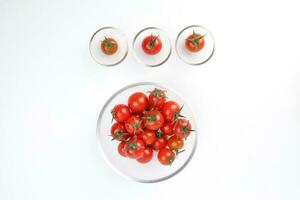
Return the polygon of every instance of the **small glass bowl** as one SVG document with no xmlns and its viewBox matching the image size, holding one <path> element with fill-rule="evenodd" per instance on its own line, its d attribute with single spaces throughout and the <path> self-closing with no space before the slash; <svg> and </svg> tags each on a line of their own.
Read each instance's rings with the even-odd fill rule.
<svg viewBox="0 0 300 200">
<path fill-rule="evenodd" d="M 175 46 L 176 51 L 178 55 L 185 63 L 193 65 L 199 65 L 204 63 L 208 61 L 212 56 L 213 55 L 215 46 L 214 39 L 211 33 L 205 28 L 201 26 L 197 25 L 193 25 L 185 28 L 179 33 L 176 39 Z M 185 42 L 189 35 L 193 34 L 193 31 L 203 36 L 204 35 L 205 44 L 203 49 L 202 49 L 198 52 L 191 52 L 187 50 L 185 46 Z"/>
<path fill-rule="evenodd" d="M 128 46 L 127 41 L 125 36 L 121 31 L 116 28 L 112 27 L 103 27 L 95 32 L 91 38 L 90 41 L 89 47 L 90 53 L 94 60 L 98 63 L 105 66 L 113 66 L 118 64 L 122 62 L 126 57 L 128 53 Z M 107 55 L 102 52 L 101 47 L 101 43 L 105 38 L 106 37 L 115 39 L 118 45 L 118 48 L 116 52 L 112 55 Z"/>
<path fill-rule="evenodd" d="M 134 54 L 137 60 L 141 63 L 147 66 L 154 67 L 161 65 L 166 62 L 171 54 L 172 49 L 170 40 L 167 34 L 162 30 L 158 28 L 154 27 L 148 27 L 138 32 L 133 41 L 133 46 Z M 142 48 L 142 42 L 144 38 L 151 35 L 159 36 L 159 37 L 162 43 L 162 48 L 159 53 L 158 53 L 154 55 L 149 55 L 144 52 Z"/>
<path fill-rule="evenodd" d="M 157 158 L 157 152 L 154 151 L 152 160 L 148 163 L 142 164 L 133 159 L 123 157 L 119 155 L 117 150 L 119 142 L 115 141 L 111 141 L 111 137 L 109 136 L 112 123 L 111 109 L 117 104 L 124 103 L 126 104 L 130 95 L 135 92 L 140 91 L 145 93 L 154 89 L 155 88 L 166 90 L 168 98 L 177 102 L 181 105 L 184 105 L 182 109 L 182 114 L 189 119 L 192 126 L 192 129 L 197 130 L 195 120 L 193 116 L 192 111 L 184 100 L 174 92 L 158 84 L 150 82 L 140 82 L 125 87 L 114 93 L 108 100 L 103 107 L 100 113 L 97 124 L 96 132 L 97 144 L 103 156 L 107 162 L 117 173 L 135 181 L 149 183 L 162 181 L 172 177 L 180 172 L 188 163 L 191 159 L 195 151 L 197 144 L 197 132 L 193 131 L 186 140 L 184 148 L 186 150 L 180 154 L 170 166 L 165 166 L 160 164 Z"/>
</svg>

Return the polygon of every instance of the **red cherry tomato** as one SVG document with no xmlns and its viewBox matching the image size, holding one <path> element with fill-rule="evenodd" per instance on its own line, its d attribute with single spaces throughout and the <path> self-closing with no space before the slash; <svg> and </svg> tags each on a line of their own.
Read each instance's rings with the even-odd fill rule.
<svg viewBox="0 0 300 200">
<path fill-rule="evenodd" d="M 157 151 L 165 147 L 166 147 L 167 143 L 167 140 L 163 137 L 159 138 L 157 138 L 153 144 L 153 149 Z"/>
<path fill-rule="evenodd" d="M 189 35 L 185 42 L 185 46 L 188 51 L 193 52 L 198 52 L 204 48 L 205 42 L 205 38 L 204 40 L 205 35 L 201 35 L 197 33 L 196 34 L 193 30 L 193 34 Z"/>
<path fill-rule="evenodd" d="M 105 38 L 101 43 L 101 49 L 103 53 L 107 55 L 111 55 L 115 54 L 118 49 L 118 44 L 115 39 L 111 38 L 109 38 L 105 37 Z"/>
<path fill-rule="evenodd" d="M 155 88 L 155 89 L 150 92 L 149 99 L 149 104 L 152 108 L 161 109 L 164 104 L 166 100 L 166 96 L 165 91 Z"/>
<path fill-rule="evenodd" d="M 166 122 L 162 128 L 161 127 L 162 132 L 166 135 L 173 135 L 174 123 L 175 122 L 167 122 L 167 124 Z"/>
<path fill-rule="evenodd" d="M 137 159 L 137 161 L 144 164 L 144 163 L 148 163 L 152 158 L 153 156 L 153 152 L 152 148 L 146 147 L 144 151 L 142 156 L 141 157 Z"/>
<path fill-rule="evenodd" d="M 162 109 L 162 113 L 166 122 L 172 122 L 176 120 L 180 115 L 181 108 L 180 108 L 179 104 L 174 101 L 167 101 L 164 105 Z"/>
<path fill-rule="evenodd" d="M 146 95 L 144 93 L 140 92 L 136 92 L 129 97 L 128 102 L 129 107 L 133 113 L 140 114 L 141 114 L 147 109 L 149 105 L 148 103 L 148 99 Z"/>
<path fill-rule="evenodd" d="M 126 154 L 129 158 L 136 159 L 140 158 L 143 154 L 145 149 L 145 145 L 143 141 L 139 139 L 135 138 L 133 138 L 127 142 L 125 146 L 126 150 Z"/>
<path fill-rule="evenodd" d="M 149 146 L 153 145 L 153 144 L 156 139 L 156 133 L 154 131 L 150 130 L 146 130 L 148 129 L 144 130 L 145 131 L 139 134 L 139 138 L 142 139 L 145 144 L 145 145 Z"/>
<path fill-rule="evenodd" d="M 151 130 L 157 130 L 161 128 L 164 124 L 164 120 L 163 116 L 159 111 L 155 110 L 151 110 L 151 111 L 146 112 L 144 116 L 143 117 L 144 126 L 148 129 Z"/>
<path fill-rule="evenodd" d="M 128 106 L 127 106 L 123 104 L 119 104 L 117 105 L 113 108 L 111 112 L 113 117 L 113 119 L 114 119 L 118 122 L 123 122 L 127 120 L 130 116 L 131 114 L 129 109 Z"/>
<path fill-rule="evenodd" d="M 158 153 L 157 157 L 159 161 L 162 165 L 171 165 L 173 162 L 175 158 L 175 154 L 172 150 L 164 148 L 162 149 L 161 149 Z"/>
<path fill-rule="evenodd" d="M 133 115 L 131 116 L 126 120 L 125 124 L 125 128 L 129 134 L 133 135 L 141 133 L 143 130 L 143 126 L 142 119 L 137 115 Z"/>
<path fill-rule="evenodd" d="M 169 138 L 168 141 L 168 147 L 172 150 L 177 150 L 175 151 L 182 149 L 184 145 L 184 140 L 180 138 L 177 138 L 177 136 L 173 136 Z"/>
<path fill-rule="evenodd" d="M 150 36 L 145 37 L 143 41 L 142 42 L 142 48 L 145 53 L 150 55 L 154 55 L 158 53 L 159 53 L 162 48 L 162 43 L 159 37 L 160 36 L 156 36 L 151 34 Z"/>
<path fill-rule="evenodd" d="M 184 139 L 189 136 L 191 131 L 192 131 L 192 129 L 191 125 L 189 121 L 185 119 L 178 119 L 176 123 L 174 129 L 174 134 L 177 138 Z"/>
<path fill-rule="evenodd" d="M 127 140 L 130 136 L 126 131 L 124 124 L 125 123 L 121 123 L 117 122 L 113 124 L 111 128 L 111 134 L 113 138 L 113 140 L 116 139 L 114 140 L 122 141 Z"/>
<path fill-rule="evenodd" d="M 118 152 L 121 156 L 126 157 L 127 157 L 126 148 L 125 149 L 126 145 L 126 142 L 123 141 L 119 143 L 118 148 Z"/>
</svg>

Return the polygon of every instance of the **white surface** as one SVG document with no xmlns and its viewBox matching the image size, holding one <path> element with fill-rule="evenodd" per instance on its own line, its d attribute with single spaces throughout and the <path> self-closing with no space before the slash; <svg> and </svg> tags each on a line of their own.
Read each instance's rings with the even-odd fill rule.
<svg viewBox="0 0 300 200">
<path fill-rule="evenodd" d="M 107 136 L 111 129 L 111 111 L 115 105 L 122 103 L 127 104 L 129 96 L 138 91 L 146 93 L 146 92 L 151 91 L 156 88 L 166 91 L 166 95 L 170 100 L 174 100 L 182 107 L 181 114 L 189 120 L 193 130 L 197 130 L 196 124 L 192 109 L 186 100 L 170 88 L 165 87 L 154 83 L 144 83 L 146 82 L 127 86 L 115 92 L 104 107 L 100 114 L 97 124 L 97 141 L 99 148 L 109 163 L 115 170 L 126 178 L 146 183 L 156 182 L 168 179 L 180 173 L 183 169 L 190 161 L 195 151 L 197 143 L 197 131 L 193 131 L 185 141 L 184 150 L 176 159 L 171 166 L 162 166 L 157 157 L 157 152 L 154 150 L 152 160 L 146 164 L 142 164 L 134 160 L 120 156 L 117 150 L 119 142 L 112 142 L 110 137 Z"/>
<path fill-rule="evenodd" d="M 107 199 L 143 199 L 147 200 L 154 199 L 159 195 L 173 199 L 195 198 L 209 200 L 251 200 L 255 199 L 268 200 L 298 200 L 300 196 L 300 164 L 299 157 L 300 109 L 299 105 L 300 91 L 300 68 L 299 48 L 300 44 L 299 7 L 296 0 L 276 1 L 266 0 L 240 1 L 236 0 L 222 1 L 182 1 L 177 3 L 173 1 L 130 1 L 58 1 L 30 0 L 26 1 L 0 0 L 0 182 L 0 200 Z M 199 134 L 198 146 L 195 156 L 187 167 L 178 175 L 167 181 L 156 184 L 142 184 L 127 180 L 117 174 L 106 164 L 96 148 L 95 126 L 100 109 L 113 92 L 127 84 L 144 80 L 159 82 L 174 89 L 188 100 L 195 111 Z M 216 43 L 216 52 L 210 61 L 202 68 L 186 65 L 173 53 L 167 63 L 157 68 L 142 67 L 134 60 L 131 49 L 128 56 L 121 65 L 109 68 L 102 67 L 95 63 L 90 56 L 88 46 L 91 35 L 100 27 L 110 25 L 121 28 L 131 42 L 136 33 L 144 27 L 157 26 L 167 31 L 173 44 L 177 34 L 182 28 L 191 24 L 201 24 L 213 33 Z"/>
</svg>

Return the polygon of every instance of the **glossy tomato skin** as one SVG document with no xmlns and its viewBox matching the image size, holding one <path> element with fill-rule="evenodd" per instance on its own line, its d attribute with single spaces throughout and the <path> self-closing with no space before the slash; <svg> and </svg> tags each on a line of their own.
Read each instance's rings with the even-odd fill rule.
<svg viewBox="0 0 300 200">
<path fill-rule="evenodd" d="M 157 130 L 161 128 L 164 124 L 164 119 L 162 114 L 157 110 L 151 110 L 147 112 L 146 112 L 144 116 L 143 117 L 144 126 L 149 130 Z"/>
<path fill-rule="evenodd" d="M 142 156 L 141 157 L 137 159 L 137 161 L 144 164 L 150 162 L 153 156 L 153 152 L 152 148 L 146 147 L 144 151 Z"/>
<path fill-rule="evenodd" d="M 127 140 L 130 136 L 127 132 L 125 128 L 124 123 L 116 122 L 112 125 L 111 130 L 111 134 L 113 138 L 113 140 L 116 139 L 114 140 L 122 141 Z"/>
<path fill-rule="evenodd" d="M 169 138 L 168 141 L 168 145 L 169 149 L 174 150 L 179 150 L 183 148 L 184 144 L 184 140 L 180 138 L 177 138 L 177 136 L 173 136 Z"/>
<path fill-rule="evenodd" d="M 157 138 L 153 144 L 153 150 L 156 150 L 157 151 L 161 149 L 166 147 L 167 143 L 167 140 L 163 137 L 159 138 Z"/>
<path fill-rule="evenodd" d="M 161 129 L 162 131 L 165 135 L 170 135 L 168 136 L 173 135 L 174 123 L 175 122 L 168 122 L 166 123 L 165 123 Z"/>
<path fill-rule="evenodd" d="M 204 36 L 201 35 L 197 33 L 192 33 L 194 34 L 189 35 L 185 42 L 185 46 L 187 50 L 194 53 L 194 52 L 198 52 L 203 49 L 205 45 L 205 41 Z"/>
<path fill-rule="evenodd" d="M 150 92 L 149 97 L 149 104 L 152 108 L 157 109 L 161 109 L 163 106 L 166 100 L 166 96 L 165 91 L 156 88 Z"/>
<path fill-rule="evenodd" d="M 158 53 L 159 53 L 162 48 L 162 43 L 159 37 L 154 35 L 150 35 L 146 37 L 145 37 L 142 42 L 142 48 L 145 53 L 149 55 L 154 55 Z"/>
<path fill-rule="evenodd" d="M 146 144 L 144 145 L 151 146 L 152 146 L 155 141 L 157 137 L 156 138 L 156 133 L 154 131 L 145 129 L 144 132 L 143 132 L 139 134 L 139 138 Z"/>
<path fill-rule="evenodd" d="M 124 148 L 126 149 L 126 153 L 127 157 L 134 159 L 136 159 L 140 158 L 143 154 L 145 149 L 145 145 L 143 141 L 139 139 L 135 138 L 133 138 L 127 142 Z"/>
<path fill-rule="evenodd" d="M 176 120 L 180 114 L 180 111 L 181 109 L 178 103 L 174 101 L 167 101 L 164 105 L 162 109 L 162 113 L 165 121 L 168 122 L 172 122 Z"/>
<path fill-rule="evenodd" d="M 171 165 L 173 162 L 175 158 L 175 154 L 172 150 L 164 148 L 162 149 L 161 149 L 158 153 L 157 157 L 159 161 L 162 165 Z"/>
<path fill-rule="evenodd" d="M 113 108 L 111 112 L 113 117 L 113 119 L 114 119 L 118 122 L 123 122 L 125 121 L 130 117 L 131 113 L 128 106 L 127 106 L 123 104 L 119 104 L 117 105 Z"/>
<path fill-rule="evenodd" d="M 190 134 L 192 130 L 192 127 L 189 121 L 185 119 L 179 119 L 176 123 L 174 129 L 174 135 L 179 138 L 182 139 L 183 139 L 187 138 Z"/>
<path fill-rule="evenodd" d="M 105 38 L 101 43 L 101 49 L 104 54 L 108 55 L 112 55 L 116 53 L 118 49 L 118 44 L 115 39 L 111 38 Z"/>
<path fill-rule="evenodd" d="M 144 93 L 140 92 L 135 92 L 137 93 L 134 93 L 129 97 L 128 102 L 129 107 L 133 113 L 140 114 L 141 114 L 147 109 L 149 105 L 147 96 Z"/>
<path fill-rule="evenodd" d="M 126 142 L 123 141 L 119 143 L 118 148 L 118 152 L 121 156 L 126 157 L 127 157 L 126 148 L 125 149 L 126 145 Z"/>
<path fill-rule="evenodd" d="M 143 122 L 139 115 L 134 115 L 130 116 L 126 121 L 125 124 L 125 128 L 128 133 L 132 135 L 140 134 L 143 130 Z"/>
</svg>

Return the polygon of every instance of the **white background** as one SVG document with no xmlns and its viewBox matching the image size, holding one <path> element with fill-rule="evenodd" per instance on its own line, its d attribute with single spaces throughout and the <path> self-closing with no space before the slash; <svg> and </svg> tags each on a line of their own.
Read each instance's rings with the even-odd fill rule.
<svg viewBox="0 0 300 200">
<path fill-rule="evenodd" d="M 47 1 L 43 0 L 0 0 L 0 196 L 0 200 L 107 199 L 167 199 L 239 200 L 270 200 L 300 200 L 300 148 L 299 144 L 300 122 L 300 28 L 299 23 L 300 15 L 298 1 L 256 0 L 249 1 L 231 0 L 224 1 L 206 0 L 162 1 L 158 0 L 146 1 L 137 0 L 133 1 L 93 0 L 88 1 L 70 0 Z M 186 98 L 196 114 L 199 136 L 198 147 L 194 158 L 182 172 L 173 178 L 157 184 L 142 184 L 125 179 L 114 172 L 100 155 L 96 146 L 96 120 L 105 101 L 117 90 L 125 85 L 141 81 L 151 81 L 158 82 L 173 89 Z M 102 67 L 95 63 L 89 55 L 88 45 L 91 35 L 102 26 L 114 26 L 122 29 L 127 36 L 130 46 L 135 33 L 147 26 L 157 26 L 167 31 L 174 44 L 177 33 L 183 28 L 192 24 L 199 24 L 208 28 L 214 35 L 216 42 L 216 52 L 210 61 L 201 67 L 185 65 L 173 52 L 168 62 L 157 68 L 147 68 L 135 62 L 131 48 L 127 59 L 121 64 L 111 68 Z"/>
</svg>

